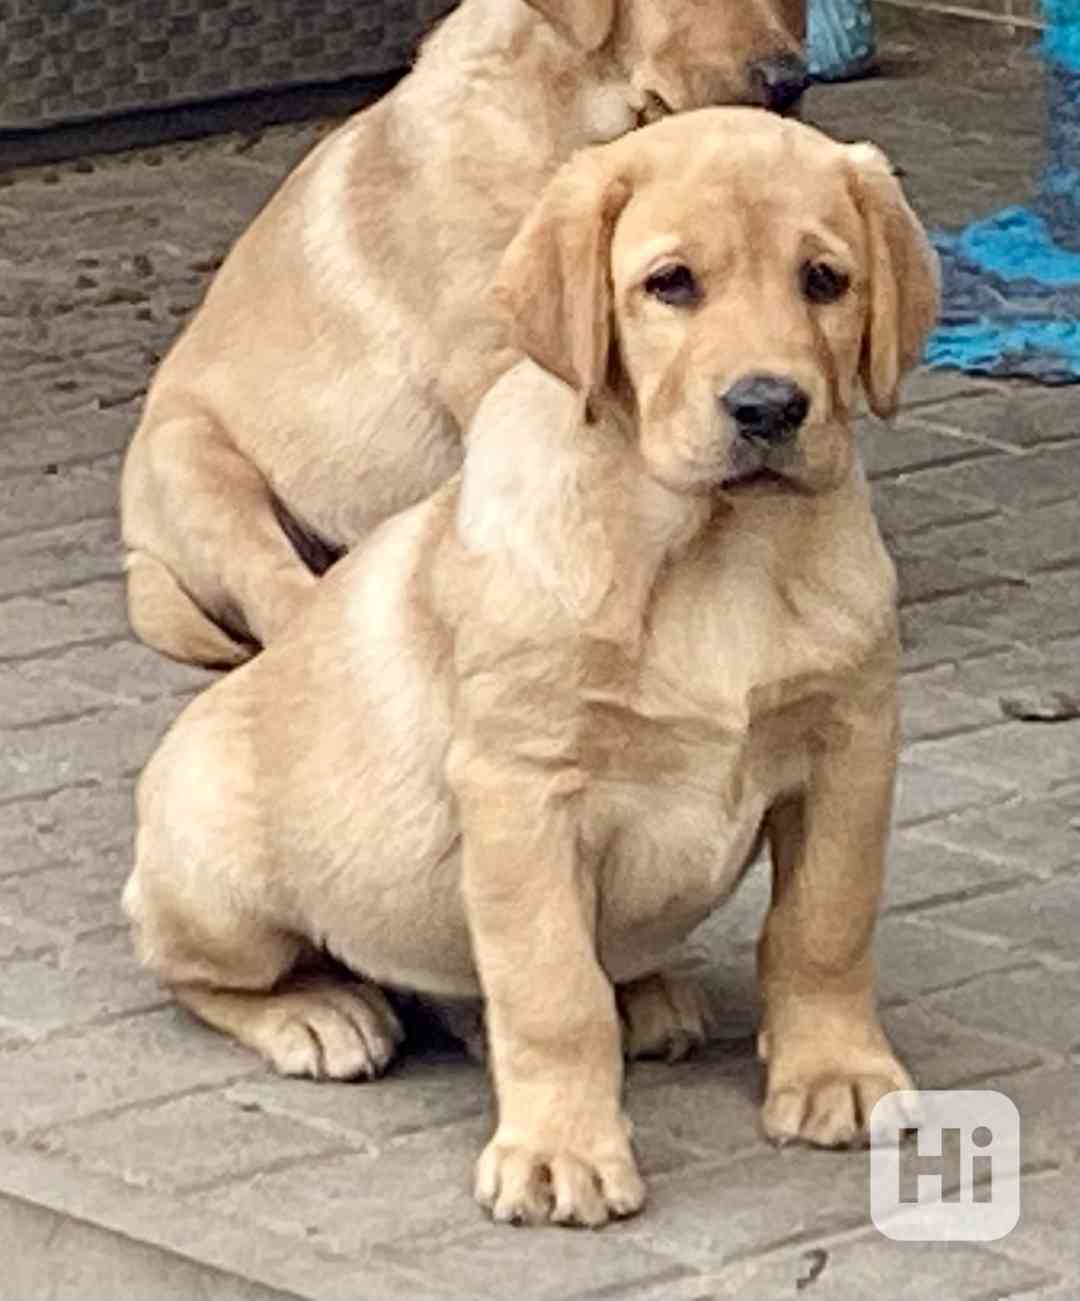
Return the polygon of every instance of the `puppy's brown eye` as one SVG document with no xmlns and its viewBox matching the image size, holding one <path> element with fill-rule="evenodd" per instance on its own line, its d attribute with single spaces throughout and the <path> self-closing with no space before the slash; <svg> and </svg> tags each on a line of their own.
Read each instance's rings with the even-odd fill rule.
<svg viewBox="0 0 1080 1301">
<path fill-rule="evenodd" d="M 700 289 L 694 276 L 688 267 L 682 264 L 673 264 L 651 274 L 644 283 L 644 288 L 648 294 L 671 306 L 684 307 L 694 305 L 700 299 Z"/>
<path fill-rule="evenodd" d="M 835 269 L 824 262 L 806 262 L 801 269 L 801 283 L 804 296 L 813 303 L 824 304 L 835 302 L 847 292 L 851 279 L 844 273 Z"/>
</svg>

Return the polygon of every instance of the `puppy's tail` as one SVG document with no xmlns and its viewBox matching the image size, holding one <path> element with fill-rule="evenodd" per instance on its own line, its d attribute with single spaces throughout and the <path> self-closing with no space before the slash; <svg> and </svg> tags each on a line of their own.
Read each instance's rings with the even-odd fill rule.
<svg viewBox="0 0 1080 1301">
<path fill-rule="evenodd" d="M 183 589 L 166 566 L 145 552 L 136 551 L 129 554 L 126 562 L 128 612 L 131 625 L 139 640 L 171 658 L 208 667 L 234 667 L 252 657 L 258 647 L 236 640 L 206 615 Z"/>
</svg>

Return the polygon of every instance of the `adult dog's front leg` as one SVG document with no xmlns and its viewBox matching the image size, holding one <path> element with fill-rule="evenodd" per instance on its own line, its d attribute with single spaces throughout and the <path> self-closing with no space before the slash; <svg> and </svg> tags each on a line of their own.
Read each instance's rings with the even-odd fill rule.
<svg viewBox="0 0 1080 1301">
<path fill-rule="evenodd" d="M 774 871 L 773 897 L 758 951 L 765 1017 L 758 1047 L 767 1064 L 767 1092 L 763 1118 L 766 1134 L 779 1142 L 800 1139 L 825 1147 L 865 1141 L 870 1111 L 878 1100 L 891 1090 L 912 1088 L 910 1078 L 891 1050 L 877 1019 L 871 944 L 882 885 L 885 849 L 891 813 L 897 742 L 895 692 L 884 687 L 816 755 L 806 792 L 770 812 L 768 828 Z"/>
<path fill-rule="evenodd" d="M 454 764 L 464 840 L 463 888 L 477 966 L 487 1003 L 488 1037 L 498 1104 L 498 1128 L 477 1164 L 476 1195 L 498 1221 L 601 1225 L 612 1215 L 629 1215 L 641 1207 L 645 1193 L 629 1144 L 629 1128 L 621 1107 L 622 1069 L 620 1027 L 613 988 L 598 962 L 595 943 L 595 886 L 579 862 L 576 829 L 577 784 L 572 776 L 506 770 L 475 756 Z"/>
</svg>

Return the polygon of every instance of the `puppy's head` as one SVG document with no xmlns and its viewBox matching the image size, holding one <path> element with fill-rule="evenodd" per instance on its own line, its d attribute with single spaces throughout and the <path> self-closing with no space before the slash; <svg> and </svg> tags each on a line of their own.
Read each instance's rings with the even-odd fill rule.
<svg viewBox="0 0 1080 1301">
<path fill-rule="evenodd" d="M 853 456 L 850 422 L 855 386 L 860 378 L 874 412 L 888 416 L 895 408 L 901 377 L 916 363 L 937 313 L 937 259 L 882 155 L 870 145 L 840 146 L 808 127 L 746 110 L 717 108 L 666 120 L 605 147 L 581 153 L 558 174 L 504 256 L 496 292 L 511 316 L 514 345 L 576 389 L 593 410 L 614 403 L 635 430 L 648 472 L 677 491 L 702 492 L 730 488 L 768 472 L 809 491 L 826 491 L 846 478 Z"/>
<path fill-rule="evenodd" d="M 808 82 L 803 46 L 806 23 L 806 0 L 526 0 L 586 52 L 608 49 L 638 94 L 649 118 L 715 104 L 760 105 L 784 113 L 795 108 Z"/>
</svg>

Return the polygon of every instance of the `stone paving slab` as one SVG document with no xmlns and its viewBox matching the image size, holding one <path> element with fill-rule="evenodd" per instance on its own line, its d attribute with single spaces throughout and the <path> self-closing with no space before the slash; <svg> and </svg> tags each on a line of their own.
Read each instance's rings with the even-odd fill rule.
<svg viewBox="0 0 1080 1301">
<path fill-rule="evenodd" d="M 916 1254 L 909 1245 L 874 1239 L 851 1239 L 813 1248 L 779 1252 L 766 1259 L 740 1262 L 711 1274 L 635 1294 L 635 1301 L 758 1301 L 820 1295 L 832 1301 L 865 1301 L 869 1297 L 947 1297 L 952 1301 L 987 1301 L 991 1298 L 1053 1295 L 1042 1286 L 1055 1276 L 1027 1262 L 1015 1262 L 997 1251 L 968 1244 L 923 1244 Z"/>
<path fill-rule="evenodd" d="M 270 1301 L 295 1295 L 266 1287 L 157 1248 L 144 1241 L 125 1237 L 67 1213 L 58 1213 L 40 1205 L 0 1194 L 0 1234 L 6 1243 L 19 1243 L 19 1250 L 6 1252 L 4 1277 L 0 1278 L 0 1301 L 20 1301 L 25 1298 L 47 1296 L 55 1301 L 84 1301 L 90 1297 L 153 1297 L 158 1301 L 190 1301 L 194 1297 L 212 1297 L 216 1301 Z"/>
<path fill-rule="evenodd" d="M 133 961 L 117 899 L 130 865 L 133 779 L 164 728 L 212 675 L 170 664 L 131 641 L 124 620 L 115 500 L 117 467 L 151 371 L 233 240 L 284 173 L 331 124 L 318 122 L 0 175 L 0 706 L 0 1238 L 6 1245 L 0 1300 L 30 1297 L 469 1299 L 621 1298 L 664 1301 L 896 1298 L 908 1301 L 984 1301 L 991 1297 L 1080 1300 L 1080 1241 L 1073 1222 L 1080 1175 L 1080 721 L 1020 722 L 1005 704 L 1076 692 L 1080 659 L 1080 392 L 998 384 L 948 372 L 918 372 L 893 427 L 862 418 L 858 436 L 902 585 L 904 749 L 879 962 L 885 1026 L 924 1088 L 997 1087 L 1014 1099 L 1023 1122 L 1023 1221 L 1004 1241 L 987 1244 L 892 1244 L 869 1224 L 866 1154 L 772 1151 L 757 1131 L 762 1072 L 754 1056 L 754 943 L 769 888 L 764 867 L 753 868 L 738 895 L 690 939 L 685 961 L 703 971 L 718 1037 L 684 1064 L 640 1063 L 629 1072 L 628 1105 L 652 1196 L 644 1215 L 598 1234 L 510 1230 L 488 1224 L 468 1197 L 472 1163 L 491 1123 L 485 1071 L 447 1051 L 414 1053 L 375 1085 L 322 1085 L 274 1078 L 255 1058 L 168 1003 Z M 1039 151 L 1038 64 L 1008 42 L 973 50 L 962 27 L 924 28 L 885 28 L 889 77 L 811 92 L 807 116 L 847 139 L 873 135 L 890 150 L 928 222 L 960 221 L 1023 196 Z"/>
</svg>

